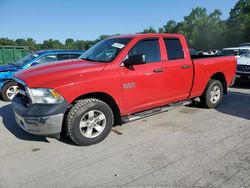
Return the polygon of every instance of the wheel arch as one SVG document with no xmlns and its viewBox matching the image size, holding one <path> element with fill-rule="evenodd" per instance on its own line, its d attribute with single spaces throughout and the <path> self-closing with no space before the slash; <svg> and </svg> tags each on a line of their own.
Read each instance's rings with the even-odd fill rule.
<svg viewBox="0 0 250 188">
<path fill-rule="evenodd" d="M 121 123 L 121 113 L 119 108 L 114 98 L 110 95 L 106 93 L 102 92 L 94 92 L 90 93 L 84 94 L 75 99 L 71 104 L 74 104 L 77 100 L 89 98 L 93 98 L 98 99 L 104 102 L 109 105 L 114 115 L 114 125 L 120 125 Z"/>
<path fill-rule="evenodd" d="M 0 89 L 1 91 L 3 87 L 8 83 L 13 81 L 13 82 L 15 81 L 11 79 L 7 79 L 2 81 L 1 81 L 0 85 Z"/>
<path fill-rule="evenodd" d="M 227 83 L 224 73 L 220 72 L 216 72 L 218 73 L 213 74 L 210 79 L 212 79 L 217 80 L 221 82 L 223 86 L 223 93 L 226 94 L 227 94 Z"/>
</svg>

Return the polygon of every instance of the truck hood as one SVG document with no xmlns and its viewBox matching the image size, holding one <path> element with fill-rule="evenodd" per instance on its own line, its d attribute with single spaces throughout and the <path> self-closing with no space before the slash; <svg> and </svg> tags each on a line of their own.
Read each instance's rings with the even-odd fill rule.
<svg viewBox="0 0 250 188">
<path fill-rule="evenodd" d="M 17 66 L 13 64 L 4 64 L 6 65 L 1 65 L 0 68 L 0 72 L 11 71 L 15 71 L 17 68 Z"/>
<path fill-rule="evenodd" d="M 240 57 L 242 58 L 237 59 L 237 64 L 240 65 L 250 65 L 250 58 Z"/>
<path fill-rule="evenodd" d="M 105 63 L 97 62 L 89 62 L 84 60 L 80 60 L 76 59 L 78 60 L 71 60 L 63 61 L 48 63 L 41 65 L 37 65 L 20 71 L 15 74 L 15 77 L 22 80 L 23 81 L 29 86 L 27 87 L 36 88 L 41 87 L 48 88 L 52 88 L 61 87 L 68 84 L 73 84 L 87 78 L 89 74 L 95 74 L 95 77 L 98 72 L 102 71 L 105 65 Z"/>
</svg>

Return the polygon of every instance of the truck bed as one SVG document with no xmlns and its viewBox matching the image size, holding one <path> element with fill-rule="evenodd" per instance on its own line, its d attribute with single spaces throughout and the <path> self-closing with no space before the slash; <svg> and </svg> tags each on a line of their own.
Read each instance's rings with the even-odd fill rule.
<svg viewBox="0 0 250 188">
<path fill-rule="evenodd" d="M 194 72 L 194 80 L 193 87 L 191 93 L 191 97 L 200 96 L 204 90 L 207 84 L 207 80 L 208 80 L 212 77 L 211 73 L 215 73 L 215 72 L 219 73 L 223 73 L 225 76 L 226 83 L 225 83 L 227 87 L 231 85 L 232 79 L 236 72 L 235 56 L 231 56 L 207 55 L 199 55 L 197 56 L 191 56 L 192 62 L 193 60 Z M 234 67 L 234 69 L 231 68 Z"/>
<path fill-rule="evenodd" d="M 191 59 L 196 59 L 207 58 L 220 57 L 226 57 L 222 55 L 191 55 Z M 228 57 L 228 56 L 227 55 L 227 57 Z"/>
</svg>

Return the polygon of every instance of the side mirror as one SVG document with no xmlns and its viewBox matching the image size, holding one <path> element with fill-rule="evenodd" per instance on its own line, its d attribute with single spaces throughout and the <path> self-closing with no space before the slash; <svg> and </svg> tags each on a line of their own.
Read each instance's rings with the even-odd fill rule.
<svg viewBox="0 0 250 188">
<path fill-rule="evenodd" d="M 123 63 L 125 67 L 128 67 L 134 65 L 139 65 L 144 64 L 146 63 L 145 56 L 146 55 L 141 54 L 143 55 L 135 55 L 127 56 L 129 57 L 125 60 L 124 61 Z"/>
<path fill-rule="evenodd" d="M 38 62 L 34 62 L 29 66 L 34 66 L 40 64 Z"/>
</svg>

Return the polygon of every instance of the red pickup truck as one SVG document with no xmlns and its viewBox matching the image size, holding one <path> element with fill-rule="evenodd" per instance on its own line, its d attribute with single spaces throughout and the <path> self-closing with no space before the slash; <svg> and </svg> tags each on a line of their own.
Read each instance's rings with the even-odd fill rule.
<svg viewBox="0 0 250 188">
<path fill-rule="evenodd" d="M 210 108 L 216 107 L 222 99 L 223 95 L 227 93 L 227 88 L 231 83 L 236 71 L 236 59 L 232 57 L 216 57 L 190 56 L 189 49 L 184 36 L 179 34 L 144 34 L 138 35 L 119 36 L 106 39 L 98 43 L 88 50 L 77 60 L 64 61 L 35 66 L 17 73 L 14 79 L 18 82 L 20 93 L 12 100 L 12 105 L 17 122 L 26 131 L 33 134 L 58 137 L 64 128 L 72 141 L 78 145 L 90 145 L 100 142 L 110 133 L 112 126 L 139 119 L 150 115 L 169 110 L 175 106 L 189 104 L 189 102 L 198 97 L 204 106 Z"/>
</svg>

